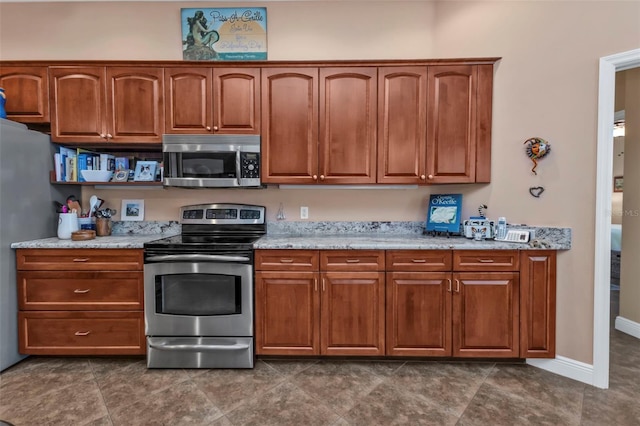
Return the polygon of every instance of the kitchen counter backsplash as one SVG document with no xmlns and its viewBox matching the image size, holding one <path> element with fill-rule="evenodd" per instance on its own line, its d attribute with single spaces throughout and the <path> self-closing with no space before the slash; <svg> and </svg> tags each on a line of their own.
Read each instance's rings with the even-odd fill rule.
<svg viewBox="0 0 640 426">
<path fill-rule="evenodd" d="M 149 234 L 177 234 L 181 233 L 181 225 L 176 221 L 113 221 L 112 234 L 115 235 L 126 235 Z"/>
</svg>

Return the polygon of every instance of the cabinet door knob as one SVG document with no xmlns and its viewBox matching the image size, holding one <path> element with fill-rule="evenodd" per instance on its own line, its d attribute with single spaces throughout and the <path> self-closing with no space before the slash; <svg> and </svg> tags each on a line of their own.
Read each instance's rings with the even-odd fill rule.
<svg viewBox="0 0 640 426">
<path fill-rule="evenodd" d="M 219 130 L 218 126 L 213 126 L 213 130 L 215 131 Z"/>
<path fill-rule="evenodd" d="M 314 175 L 312 176 L 313 180 L 317 180 L 318 178 L 318 176 L 316 175 Z"/>
<path fill-rule="evenodd" d="M 426 177 L 424 174 L 420 176 L 421 181 L 422 180 L 425 180 L 426 178 Z"/>
<path fill-rule="evenodd" d="M 108 133 L 107 136 L 106 134 L 107 139 L 111 139 L 114 137 L 112 135 Z"/>
<path fill-rule="evenodd" d="M 325 178 L 325 176 L 324 175 L 320 175 L 320 180 L 324 180 Z"/>
<path fill-rule="evenodd" d="M 428 174 L 428 179 L 433 179 L 434 176 L 430 174 L 429 176 Z"/>
<path fill-rule="evenodd" d="M 107 137 L 107 135 L 103 133 L 100 133 L 99 136 L 104 139 L 108 138 Z"/>
<path fill-rule="evenodd" d="M 211 127 L 210 126 L 206 126 L 206 130 L 209 131 L 211 131 Z"/>
</svg>

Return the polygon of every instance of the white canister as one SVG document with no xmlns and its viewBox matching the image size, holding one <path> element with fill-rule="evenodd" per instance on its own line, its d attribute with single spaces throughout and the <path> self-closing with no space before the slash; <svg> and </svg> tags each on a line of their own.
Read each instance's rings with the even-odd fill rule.
<svg viewBox="0 0 640 426">
<path fill-rule="evenodd" d="M 57 231 L 57 235 L 59 239 L 71 239 L 71 233 L 79 230 L 78 218 L 76 213 L 59 213 L 58 226 Z"/>
</svg>

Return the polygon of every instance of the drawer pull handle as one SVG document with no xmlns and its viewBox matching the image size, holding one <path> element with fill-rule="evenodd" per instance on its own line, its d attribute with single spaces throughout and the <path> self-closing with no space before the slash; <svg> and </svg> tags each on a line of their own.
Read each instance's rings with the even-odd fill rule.
<svg viewBox="0 0 640 426">
<path fill-rule="evenodd" d="M 360 259 L 346 259 L 346 263 L 359 263 L 360 261 Z"/>
<path fill-rule="evenodd" d="M 415 263 L 426 263 L 426 259 L 412 259 L 412 262 Z"/>
<path fill-rule="evenodd" d="M 492 263 L 495 261 L 492 259 L 479 259 L 478 258 L 479 262 L 484 263 Z"/>
<path fill-rule="evenodd" d="M 74 257 L 73 262 L 85 262 L 89 260 L 89 258 L 75 258 Z"/>
<path fill-rule="evenodd" d="M 79 294 L 84 294 L 90 292 L 90 289 L 76 289 L 75 288 L 74 293 Z"/>
<path fill-rule="evenodd" d="M 75 336 L 86 336 L 90 334 L 91 332 L 92 331 L 87 331 L 81 332 L 83 331 L 76 331 L 75 334 Z"/>
<path fill-rule="evenodd" d="M 294 260 L 292 259 L 280 259 L 280 262 L 283 263 L 293 263 Z"/>
</svg>

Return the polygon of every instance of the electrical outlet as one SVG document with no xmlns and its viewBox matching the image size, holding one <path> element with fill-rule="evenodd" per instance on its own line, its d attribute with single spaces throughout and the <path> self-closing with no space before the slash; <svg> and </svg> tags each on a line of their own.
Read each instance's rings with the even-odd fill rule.
<svg viewBox="0 0 640 426">
<path fill-rule="evenodd" d="M 303 219 L 308 219 L 309 217 L 309 212 L 308 207 L 304 206 L 301 206 L 300 209 L 300 218 Z"/>
</svg>

